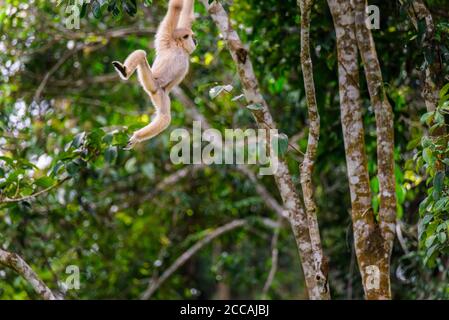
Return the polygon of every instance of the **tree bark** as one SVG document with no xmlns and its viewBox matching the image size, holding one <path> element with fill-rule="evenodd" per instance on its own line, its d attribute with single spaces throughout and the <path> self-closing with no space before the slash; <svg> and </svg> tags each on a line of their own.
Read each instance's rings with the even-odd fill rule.
<svg viewBox="0 0 449 320">
<path fill-rule="evenodd" d="M 317 218 L 317 207 L 314 198 L 314 189 L 312 181 L 312 177 L 318 146 L 320 130 L 320 120 L 317 106 L 315 88 L 313 74 L 313 68 L 310 50 L 310 17 L 313 0 L 297 0 L 301 13 L 301 45 L 300 58 L 308 109 L 309 129 L 307 149 L 302 163 L 300 167 L 301 175 L 301 183 L 305 208 L 306 210 L 309 227 L 312 249 L 314 253 L 315 264 L 321 272 L 316 278 L 323 299 L 330 299 L 330 295 L 328 281 L 327 259 L 324 255 L 322 249 Z"/>
<path fill-rule="evenodd" d="M 34 271 L 19 255 L 0 249 L 0 265 L 3 265 L 12 269 L 24 278 L 32 287 L 39 296 L 46 300 L 57 300 L 56 296 L 53 293 L 38 276 Z"/>
<path fill-rule="evenodd" d="M 319 267 L 314 264 L 315 260 L 310 237 L 309 228 L 307 217 L 303 209 L 298 195 L 293 184 L 292 179 L 285 161 L 280 158 L 278 168 L 274 176 L 276 183 L 283 201 L 284 207 L 288 214 L 296 240 L 300 255 L 307 288 L 310 299 L 323 299 L 322 295 L 327 293 L 321 292 L 317 282 L 322 273 Z M 201 0 L 201 1 L 211 16 L 221 33 L 228 46 L 229 51 L 236 66 L 242 84 L 245 97 L 249 104 L 259 104 L 262 108 L 259 110 L 252 110 L 254 116 L 259 127 L 275 129 L 276 127 L 267 104 L 260 91 L 257 80 L 254 73 L 248 50 L 243 45 L 237 33 L 232 27 L 231 23 L 227 14 L 220 2 L 214 1 L 209 4 L 209 0 Z M 272 146 L 268 143 L 269 148 Z"/>
<path fill-rule="evenodd" d="M 355 19 L 354 10 L 349 0 L 327 0 L 334 22 L 337 44 L 340 104 L 346 158 L 352 210 L 351 214 L 352 218 L 355 247 L 356 254 L 365 293 L 366 299 L 390 299 L 389 256 L 385 251 L 381 229 L 375 221 L 371 201 L 370 183 L 365 149 L 364 132 L 359 84 L 358 54 L 355 27 Z"/>
<path fill-rule="evenodd" d="M 371 31 L 365 24 L 367 0 L 354 0 L 355 5 L 356 33 L 358 46 L 362 59 L 369 93 L 375 114 L 376 122 L 377 148 L 377 165 L 380 194 L 380 200 L 379 217 L 381 232 L 384 239 L 384 250 L 390 257 L 395 235 L 396 211 L 396 197 L 394 167 L 394 136 L 393 111 L 385 92 L 380 65 Z"/>
</svg>

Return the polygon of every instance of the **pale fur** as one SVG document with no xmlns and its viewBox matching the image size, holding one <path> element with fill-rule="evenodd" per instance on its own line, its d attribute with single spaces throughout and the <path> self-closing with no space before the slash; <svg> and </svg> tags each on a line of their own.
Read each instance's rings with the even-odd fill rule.
<svg viewBox="0 0 449 320">
<path fill-rule="evenodd" d="M 194 11 L 193 13 L 194 0 L 170 0 L 167 13 L 158 28 L 155 39 L 156 56 L 151 68 L 146 58 L 146 52 L 142 50 L 136 50 L 129 55 L 123 64 L 114 60 L 113 64 L 122 79 L 127 80 L 134 72 L 137 69 L 138 78 L 141 85 L 150 97 L 156 110 L 156 115 L 150 124 L 133 133 L 127 148 L 131 148 L 137 143 L 151 138 L 157 135 L 166 129 L 169 125 L 171 120 L 170 109 L 170 102 L 169 93 L 173 87 L 181 83 L 188 71 L 189 67 L 190 54 L 195 50 L 196 44 L 193 38 L 193 34 L 191 27 L 194 20 Z"/>
</svg>

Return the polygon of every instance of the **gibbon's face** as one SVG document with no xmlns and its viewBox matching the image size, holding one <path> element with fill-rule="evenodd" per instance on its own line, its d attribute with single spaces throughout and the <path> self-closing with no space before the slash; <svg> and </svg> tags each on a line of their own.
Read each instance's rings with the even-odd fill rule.
<svg viewBox="0 0 449 320">
<path fill-rule="evenodd" d="M 183 47 L 190 55 L 195 49 L 196 47 L 196 41 L 194 37 L 194 35 L 192 31 L 187 29 L 179 29 L 175 30 L 175 39 L 179 46 Z"/>
</svg>

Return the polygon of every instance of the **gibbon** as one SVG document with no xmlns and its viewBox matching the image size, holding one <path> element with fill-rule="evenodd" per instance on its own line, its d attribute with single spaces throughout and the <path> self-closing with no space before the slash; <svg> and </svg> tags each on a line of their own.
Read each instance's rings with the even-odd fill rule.
<svg viewBox="0 0 449 320">
<path fill-rule="evenodd" d="M 122 79 L 128 80 L 137 68 L 138 79 L 141 85 L 150 97 L 156 110 L 156 116 L 148 125 L 134 132 L 126 148 L 131 149 L 135 144 L 152 138 L 160 133 L 168 127 L 171 122 L 169 93 L 173 87 L 181 83 L 188 71 L 189 67 L 190 54 L 196 49 L 196 41 L 193 33 L 191 29 L 194 18 L 194 0 L 170 0 L 167 13 L 158 28 L 155 39 L 156 56 L 153 65 L 150 67 L 144 50 L 136 50 L 129 55 L 123 64 L 117 61 L 112 63 Z"/>
</svg>

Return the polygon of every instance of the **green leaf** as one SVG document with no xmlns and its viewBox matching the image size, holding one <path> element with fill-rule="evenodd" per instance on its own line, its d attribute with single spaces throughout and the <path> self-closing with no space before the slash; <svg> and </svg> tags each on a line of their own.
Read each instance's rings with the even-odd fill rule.
<svg viewBox="0 0 449 320">
<path fill-rule="evenodd" d="M 430 214 L 427 214 L 427 216 L 426 214 L 422 220 L 423 225 L 429 224 L 428 223 L 432 220 L 433 216 Z"/>
<path fill-rule="evenodd" d="M 84 140 L 86 134 L 85 132 L 81 132 L 76 135 L 72 141 L 72 143 L 71 145 L 76 149 L 80 147 Z"/>
<path fill-rule="evenodd" d="M 68 163 L 66 167 L 67 172 L 72 176 L 77 174 L 79 172 L 80 168 L 80 166 L 74 161 L 72 161 Z"/>
<path fill-rule="evenodd" d="M 442 87 L 439 93 L 439 96 L 441 100 L 448 92 L 449 90 L 449 83 L 448 83 Z"/>
<path fill-rule="evenodd" d="M 87 137 L 88 144 L 93 147 L 100 147 L 103 136 L 104 138 L 105 133 L 102 129 L 98 128 L 96 128 L 89 133 Z"/>
<path fill-rule="evenodd" d="M 447 237 L 446 232 L 440 232 L 438 235 L 438 239 L 441 244 L 442 244 L 446 241 Z"/>
<path fill-rule="evenodd" d="M 433 243 L 436 238 L 436 235 L 432 235 L 426 239 L 425 244 L 426 248 L 427 248 L 431 247 Z"/>
<path fill-rule="evenodd" d="M 420 139 L 418 138 L 416 138 L 408 142 L 407 147 L 406 145 L 406 149 L 409 151 L 412 150 L 418 146 L 420 142 Z"/>
<path fill-rule="evenodd" d="M 437 212 L 442 211 L 445 207 L 449 200 L 449 198 L 445 197 L 446 198 L 442 198 L 437 201 L 436 202 L 433 208 L 433 211 Z"/>
<path fill-rule="evenodd" d="M 435 157 L 434 159 L 433 154 L 430 148 L 425 148 L 422 153 L 423 154 L 423 158 L 426 163 L 432 165 L 435 161 Z"/>
<path fill-rule="evenodd" d="M 55 184 L 55 180 L 53 178 L 46 176 L 40 178 L 36 180 L 35 179 L 35 184 L 42 187 L 46 188 L 50 187 Z"/>
<path fill-rule="evenodd" d="M 117 146 L 123 147 L 127 145 L 129 140 L 129 138 L 127 134 L 125 132 L 121 131 L 116 133 L 113 135 L 112 145 Z"/>
<path fill-rule="evenodd" d="M 104 143 L 108 144 L 108 145 L 112 143 L 114 136 L 114 134 L 113 133 L 109 133 L 105 135 L 102 140 L 103 140 Z"/>
<path fill-rule="evenodd" d="M 142 166 L 142 171 L 144 175 L 150 179 L 154 179 L 155 177 L 155 168 L 154 164 L 150 162 L 151 163 L 146 163 L 146 164 Z"/>
<path fill-rule="evenodd" d="M 102 5 L 99 1 L 95 1 L 92 6 L 92 10 L 94 17 L 98 19 L 101 18 L 102 14 Z"/>
<path fill-rule="evenodd" d="M 110 163 L 114 163 L 117 158 L 118 150 L 117 152 L 117 147 L 109 147 L 105 150 L 105 154 L 104 156 L 106 161 Z"/>
<path fill-rule="evenodd" d="M 54 167 L 49 170 L 49 171 L 52 176 L 54 176 L 58 175 L 58 174 L 60 170 L 64 165 L 64 162 L 61 161 L 57 161 Z"/>
<path fill-rule="evenodd" d="M 433 198 L 436 200 L 438 200 L 441 194 L 443 187 L 443 183 L 445 175 L 444 172 L 440 171 L 438 171 L 435 176 L 434 178 L 433 185 L 434 189 L 433 190 Z"/>
<path fill-rule="evenodd" d="M 2 160 L 6 162 L 9 166 L 13 166 L 14 162 L 13 159 L 5 156 L 0 156 L 0 160 Z"/>
<path fill-rule="evenodd" d="M 137 13 L 137 7 L 136 0 L 124 0 L 122 3 L 123 8 L 128 15 L 133 16 Z"/>
<path fill-rule="evenodd" d="M 86 16 L 88 3 L 83 3 L 80 11 L 80 18 L 84 18 Z"/>
<path fill-rule="evenodd" d="M 444 117 L 440 112 L 436 111 L 435 114 L 435 121 L 436 123 L 441 125 L 444 124 Z"/>
<path fill-rule="evenodd" d="M 426 252 L 426 256 L 423 262 L 425 263 L 423 264 L 430 266 L 428 267 L 433 268 L 435 264 L 435 258 L 434 254 L 436 250 L 438 247 L 437 243 L 436 245 L 433 246 L 429 248 Z"/>
<path fill-rule="evenodd" d="M 433 110 L 422 115 L 420 119 L 421 123 L 427 123 L 425 124 L 430 125 L 432 123 L 435 112 Z"/>
<path fill-rule="evenodd" d="M 214 87 L 209 90 L 209 95 L 211 99 L 213 99 L 215 98 L 223 92 L 229 92 L 233 90 L 233 86 L 231 85 L 220 85 Z"/>
</svg>

